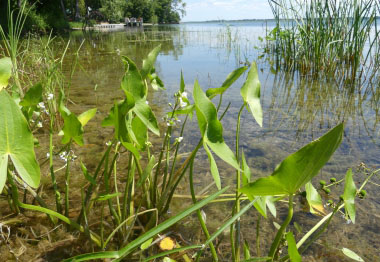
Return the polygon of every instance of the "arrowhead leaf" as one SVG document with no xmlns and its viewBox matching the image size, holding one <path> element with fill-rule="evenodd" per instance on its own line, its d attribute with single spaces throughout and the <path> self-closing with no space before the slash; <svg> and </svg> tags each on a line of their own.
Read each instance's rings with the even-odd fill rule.
<svg viewBox="0 0 380 262">
<path fill-rule="evenodd" d="M 23 180 L 30 186 L 36 188 L 40 182 L 40 169 L 35 157 L 34 148 L 33 136 L 28 127 L 26 120 L 18 106 L 5 90 L 1 90 L 0 93 L 0 167 L 0 193 L 4 186 L 7 177 L 8 155 L 11 159 L 17 172 Z"/>
<path fill-rule="evenodd" d="M 235 70 L 228 75 L 226 79 L 223 83 L 221 87 L 217 88 L 211 88 L 206 91 L 206 94 L 209 99 L 211 99 L 218 95 L 219 94 L 223 94 L 239 77 L 246 71 L 248 67 L 244 66 Z"/>
<path fill-rule="evenodd" d="M 298 189 L 304 185 L 314 177 L 330 158 L 342 141 L 343 129 L 344 127 L 342 122 L 323 136 L 305 146 L 295 153 L 292 154 L 285 159 L 276 169 L 271 176 L 259 179 L 243 187 L 240 191 L 250 196 L 277 195 L 287 195 L 294 194 Z"/>
<path fill-rule="evenodd" d="M 257 66 L 255 62 L 252 62 L 251 68 L 249 72 L 246 80 L 243 86 L 240 91 L 243 98 L 244 102 L 245 103 L 249 105 L 249 109 L 257 123 L 262 127 L 263 121 L 263 114 L 260 102 L 260 91 L 261 85 L 259 79 L 258 73 Z"/>
</svg>

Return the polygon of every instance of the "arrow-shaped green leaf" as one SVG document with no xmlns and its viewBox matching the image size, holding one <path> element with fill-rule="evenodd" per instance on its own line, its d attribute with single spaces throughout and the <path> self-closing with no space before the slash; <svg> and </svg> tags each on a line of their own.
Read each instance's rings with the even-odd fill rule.
<svg viewBox="0 0 380 262">
<path fill-rule="evenodd" d="M 240 191 L 248 195 L 253 196 L 293 194 L 302 186 L 304 185 L 314 177 L 330 158 L 342 141 L 343 129 L 344 128 L 343 123 L 337 126 L 321 137 L 305 146 L 295 153 L 292 154 L 285 159 L 276 169 L 271 176 L 259 179 L 254 182 L 249 184 L 241 189 Z"/>
<path fill-rule="evenodd" d="M 0 167 L 0 191 L 1 193 L 7 177 L 8 155 L 11 159 L 17 172 L 26 183 L 32 187 L 37 188 L 40 182 L 40 169 L 35 157 L 33 137 L 28 127 L 26 120 L 18 106 L 5 90 L 1 90 L 0 93 Z"/>
</svg>

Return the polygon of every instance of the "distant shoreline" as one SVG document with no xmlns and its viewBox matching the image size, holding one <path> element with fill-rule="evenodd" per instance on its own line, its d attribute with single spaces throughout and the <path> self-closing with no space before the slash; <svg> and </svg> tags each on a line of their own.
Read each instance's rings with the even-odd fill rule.
<svg viewBox="0 0 380 262">
<path fill-rule="evenodd" d="M 220 23 L 237 22 L 263 22 L 276 21 L 276 19 L 272 18 L 268 18 L 266 19 L 246 19 L 230 20 L 226 20 L 222 19 L 218 20 L 197 21 L 181 21 L 180 24 L 188 24 L 193 23 L 191 24 L 198 23 Z M 279 19 L 282 21 L 293 20 L 291 19 Z M 376 17 L 376 19 L 380 20 L 380 17 Z"/>
</svg>

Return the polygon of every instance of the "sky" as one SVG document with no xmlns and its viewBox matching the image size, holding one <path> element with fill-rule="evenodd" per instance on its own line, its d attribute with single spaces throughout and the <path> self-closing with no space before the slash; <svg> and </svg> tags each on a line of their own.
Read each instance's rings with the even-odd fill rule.
<svg viewBox="0 0 380 262">
<path fill-rule="evenodd" d="M 229 20 L 252 19 L 264 19 L 273 18 L 272 13 L 267 0 L 184 0 L 186 3 L 186 15 L 182 19 L 183 22 L 194 21 L 223 20 Z"/>
</svg>

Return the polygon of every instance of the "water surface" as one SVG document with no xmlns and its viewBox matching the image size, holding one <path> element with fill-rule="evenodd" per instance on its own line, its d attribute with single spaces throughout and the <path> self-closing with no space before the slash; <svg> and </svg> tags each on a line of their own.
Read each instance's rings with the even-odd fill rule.
<svg viewBox="0 0 380 262">
<path fill-rule="evenodd" d="M 270 60 L 262 56 L 263 41 L 258 40 L 274 25 L 274 21 L 255 21 L 257 22 L 213 23 L 189 23 L 171 26 L 146 27 L 142 29 L 130 29 L 114 32 L 73 32 L 69 37 L 72 43 L 69 52 L 75 52 L 83 40 L 85 41 L 80 51 L 79 61 L 84 71 L 76 73 L 73 78 L 69 98 L 75 103 L 70 108 L 76 113 L 96 106 L 100 110 L 95 121 L 90 122 L 86 132 L 86 141 L 89 146 L 85 150 L 88 161 L 98 162 L 99 150 L 112 135 L 111 130 L 101 128 L 100 123 L 116 100 L 124 97 L 120 89 L 120 81 L 124 71 L 120 56 L 125 55 L 136 61 L 140 67 L 143 59 L 154 46 L 161 44 L 162 50 L 157 60 L 156 67 L 158 74 L 165 83 L 166 91 L 150 92 L 150 103 L 155 109 L 156 114 L 159 119 L 169 110 L 168 103 L 173 101 L 173 94 L 178 90 L 181 69 L 184 73 L 187 91 L 191 94 L 193 82 L 197 78 L 203 90 L 213 87 L 219 87 L 231 71 L 252 61 L 257 61 L 262 85 L 261 100 L 264 113 L 264 123 L 261 129 L 248 112 L 243 113 L 241 145 L 254 177 L 269 175 L 286 156 L 341 122 L 345 122 L 344 142 L 313 182 L 317 188 L 319 179 L 327 180 L 331 177 L 342 178 L 349 167 L 354 169 L 363 161 L 367 166 L 380 168 L 380 129 L 379 124 L 380 92 L 378 86 L 368 85 L 349 86 L 336 79 L 324 79 L 310 81 L 307 77 L 275 71 Z M 369 261 L 379 261 L 380 242 L 376 241 L 380 235 L 380 200 L 376 197 L 380 191 L 377 186 L 369 183 L 367 200 L 357 201 L 357 221 L 356 225 L 348 224 L 339 214 L 335 219 L 329 231 L 318 243 L 311 246 L 305 257 L 306 261 L 344 261 L 337 250 L 343 247 L 350 248 Z M 242 103 L 240 88 L 244 79 L 242 78 L 225 94 L 223 110 L 229 101 L 232 105 L 223 121 L 226 143 L 234 149 L 234 138 L 237 113 Z M 195 181 L 199 190 L 213 182 L 208 170 L 207 155 L 200 151 L 197 169 L 199 175 Z M 210 206 L 206 211 L 211 228 L 216 228 L 230 210 L 231 204 Z M 195 118 L 187 127 L 187 131 L 181 152 L 189 152 L 198 141 L 200 135 Z M 263 228 L 262 235 L 274 236 L 273 220 L 279 223 L 285 216 L 284 205 L 278 204 L 278 215 L 262 222 Z M 252 211 L 243 218 L 244 232 L 248 232 L 247 239 L 253 242 L 255 237 L 255 222 L 258 215 Z M 319 219 L 298 209 L 294 220 L 304 228 L 303 234 Z M 234 170 L 222 163 L 219 164 L 223 187 L 234 183 Z M 343 186 L 333 189 L 332 197 L 338 197 L 343 191 Z M 357 181 L 363 181 L 364 176 L 359 173 L 353 178 Z M 379 184 L 378 176 L 373 181 Z M 187 189 L 183 188 L 182 193 L 186 193 Z M 72 62 L 68 58 L 67 66 Z M 67 67 L 67 75 L 71 68 Z M 263 249 L 268 244 L 263 243 Z M 188 222 L 189 228 L 193 224 Z"/>
</svg>

